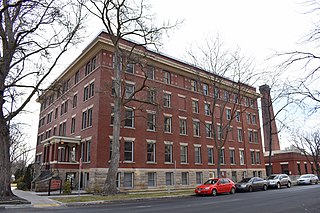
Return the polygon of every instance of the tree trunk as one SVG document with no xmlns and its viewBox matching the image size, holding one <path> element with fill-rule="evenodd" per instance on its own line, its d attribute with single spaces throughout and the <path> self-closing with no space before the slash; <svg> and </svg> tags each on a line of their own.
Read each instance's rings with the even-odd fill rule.
<svg viewBox="0 0 320 213">
<path fill-rule="evenodd" d="M 221 160 L 220 162 L 221 154 L 221 148 L 217 148 L 218 154 L 217 155 L 218 159 L 217 164 L 217 177 L 220 178 L 221 176 Z"/>
<path fill-rule="evenodd" d="M 114 99 L 114 115 L 113 128 L 112 151 L 111 158 L 106 180 L 104 186 L 102 194 L 105 195 L 112 195 L 117 193 L 116 180 L 119 166 L 120 154 L 120 136 L 122 103 L 121 102 L 121 71 L 119 66 L 119 62 L 121 62 L 120 57 L 120 51 L 115 44 L 115 51 L 114 55 L 115 59 L 114 70 L 114 78 L 115 76 L 114 85 L 114 92 L 115 90 Z"/>
<path fill-rule="evenodd" d="M 14 196 L 11 189 L 11 172 L 10 151 L 10 141 L 9 128 L 2 114 L 2 110 L 1 109 L 0 122 L 0 126 L 3 128 L 0 128 L 0 181 L 0 197 L 4 198 L 5 197 L 12 197 Z"/>
</svg>

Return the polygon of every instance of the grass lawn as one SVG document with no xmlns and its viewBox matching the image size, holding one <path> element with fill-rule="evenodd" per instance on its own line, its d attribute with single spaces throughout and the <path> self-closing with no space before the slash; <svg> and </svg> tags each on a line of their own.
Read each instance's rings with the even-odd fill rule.
<svg viewBox="0 0 320 213">
<path fill-rule="evenodd" d="M 193 195 L 195 191 L 191 190 L 185 190 L 181 191 L 170 191 L 170 193 L 166 192 L 158 192 L 146 193 L 148 192 L 142 193 L 138 193 L 122 194 L 118 194 L 110 196 L 91 195 L 71 196 L 64 196 L 53 198 L 51 198 L 55 200 L 64 203 L 82 202 L 107 201 L 111 201 L 122 200 L 133 199 L 152 198 L 156 198 L 168 196 L 186 196 Z"/>
</svg>

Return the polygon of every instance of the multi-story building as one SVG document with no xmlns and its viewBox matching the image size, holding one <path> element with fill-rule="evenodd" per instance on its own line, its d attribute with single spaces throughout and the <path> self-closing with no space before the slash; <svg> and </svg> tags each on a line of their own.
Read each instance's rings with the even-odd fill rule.
<svg viewBox="0 0 320 213">
<path fill-rule="evenodd" d="M 140 89 L 142 84 L 147 86 L 134 96 L 137 101 L 128 102 L 124 108 L 120 139 L 120 163 L 117 183 L 120 189 L 158 188 L 172 186 L 179 188 L 192 187 L 210 177 L 216 176 L 217 161 L 221 161 L 221 174 L 237 181 L 246 176 L 265 176 L 265 171 L 257 103 L 259 95 L 253 87 L 235 82 L 200 69 L 178 60 L 139 46 L 135 52 L 134 61 L 122 68 L 124 93 L 124 99 Z M 102 31 L 86 48 L 80 55 L 53 83 L 38 99 L 41 105 L 36 153 L 36 161 L 43 171 L 54 173 L 63 180 L 70 179 L 76 184 L 79 176 L 79 164 L 82 164 L 80 184 L 82 188 L 98 188 L 104 183 L 110 162 L 113 124 L 113 75 L 114 71 L 113 46 L 107 34 Z M 223 124 L 228 124 L 228 134 L 220 151 L 221 155 L 219 160 L 212 130 L 212 124 L 222 131 Z M 130 41 L 122 40 L 121 45 L 122 49 L 129 49 L 135 44 Z M 221 113 L 211 113 L 213 108 Z"/>
</svg>

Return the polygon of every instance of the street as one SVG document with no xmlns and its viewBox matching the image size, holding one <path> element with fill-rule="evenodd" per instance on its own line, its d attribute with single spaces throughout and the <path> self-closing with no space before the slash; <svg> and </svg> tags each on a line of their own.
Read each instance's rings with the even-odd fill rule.
<svg viewBox="0 0 320 213">
<path fill-rule="evenodd" d="M 260 191 L 249 193 L 237 193 L 233 195 L 219 195 L 215 197 L 207 196 L 191 196 L 179 198 L 167 198 L 151 200 L 130 201 L 122 202 L 118 202 L 111 204 L 88 206 L 66 207 L 61 207 L 48 209 L 34 208 L 21 209 L 15 208 L 0 210 L 1 213 L 18 212 L 52 212 L 61 213 L 59 212 L 69 213 L 78 212 L 76 213 L 107 212 L 117 213 L 124 212 L 147 212 L 168 213 L 172 212 L 176 213 L 201 212 L 221 212 L 225 213 L 232 212 L 242 213 L 283 212 L 297 213 L 304 212 L 320 212 L 320 185 L 305 186 L 300 186 L 289 188 L 283 188 L 279 190 L 275 189 L 271 189 L 266 191 Z"/>
</svg>

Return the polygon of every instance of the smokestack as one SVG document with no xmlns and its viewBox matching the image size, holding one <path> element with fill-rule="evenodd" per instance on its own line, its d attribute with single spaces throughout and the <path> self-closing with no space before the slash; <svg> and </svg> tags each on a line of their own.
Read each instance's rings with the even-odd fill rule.
<svg viewBox="0 0 320 213">
<path fill-rule="evenodd" d="M 267 85 L 263 85 L 259 87 L 260 92 L 262 96 L 261 98 L 262 118 L 263 124 L 264 142 L 265 152 L 271 151 L 270 150 L 270 138 L 272 139 L 271 144 L 271 150 L 273 151 L 280 150 L 280 145 L 277 130 L 272 103 L 270 93 L 270 87 Z M 271 132 L 270 129 L 270 121 L 271 123 Z"/>
</svg>

